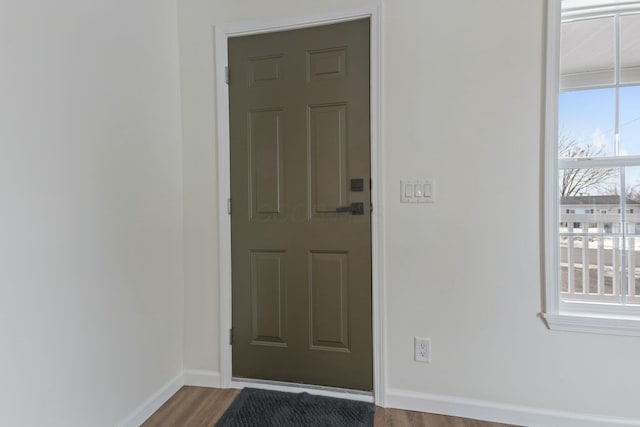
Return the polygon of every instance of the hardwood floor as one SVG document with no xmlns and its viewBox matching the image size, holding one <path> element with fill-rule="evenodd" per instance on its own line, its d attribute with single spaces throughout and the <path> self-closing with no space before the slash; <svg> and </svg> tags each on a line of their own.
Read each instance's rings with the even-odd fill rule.
<svg viewBox="0 0 640 427">
<path fill-rule="evenodd" d="M 144 423 L 142 427 L 179 427 L 183 426 L 196 427 L 213 427 L 240 391 L 235 389 L 216 389 L 200 387 L 184 386 Z M 375 420 L 375 427 L 494 427 L 507 426 L 503 424 L 424 413 L 376 407 Z"/>
<path fill-rule="evenodd" d="M 237 389 L 217 389 L 201 387 L 184 386 L 176 393 L 145 422 L 141 426 L 146 427 L 212 426 L 216 423 L 240 391 Z"/>
<path fill-rule="evenodd" d="M 507 427 L 507 425 L 503 424 L 456 417 L 394 409 L 376 407 L 375 420 L 374 427 Z"/>
</svg>

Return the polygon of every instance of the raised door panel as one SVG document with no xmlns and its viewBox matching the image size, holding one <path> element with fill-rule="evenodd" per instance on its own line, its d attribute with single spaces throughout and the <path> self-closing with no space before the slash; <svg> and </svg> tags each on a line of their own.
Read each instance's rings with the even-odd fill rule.
<svg viewBox="0 0 640 427">
<path fill-rule="evenodd" d="M 251 219 L 265 219 L 281 216 L 284 197 L 284 178 L 283 155 L 282 125 L 283 112 L 281 108 L 250 111 L 248 121 L 249 148 L 250 154 L 250 199 L 251 203 L 250 212 Z"/>
<path fill-rule="evenodd" d="M 335 214 L 337 208 L 347 203 L 347 135 L 346 131 L 347 111 L 347 104 L 317 105 L 308 107 L 308 141 L 310 156 L 309 166 L 310 172 L 310 190 L 309 194 L 312 216 L 327 214 Z"/>
<path fill-rule="evenodd" d="M 315 350 L 334 351 L 349 351 L 349 312 L 348 289 L 348 252 L 311 252 L 309 256 L 310 334 L 310 347 Z"/>
<path fill-rule="evenodd" d="M 286 347 L 286 306 L 285 255 L 285 251 L 252 251 L 250 256 L 251 262 L 251 310 L 253 338 L 250 344 Z"/>
<path fill-rule="evenodd" d="M 273 55 L 250 58 L 249 61 L 248 74 L 249 86 L 255 86 L 266 85 L 278 81 L 282 72 L 281 67 L 283 55 L 281 54 L 277 54 Z"/>
<path fill-rule="evenodd" d="M 346 48 L 342 47 L 338 48 L 332 48 L 319 50 L 309 51 L 307 55 L 307 81 L 333 79 L 340 79 L 346 77 Z"/>
</svg>

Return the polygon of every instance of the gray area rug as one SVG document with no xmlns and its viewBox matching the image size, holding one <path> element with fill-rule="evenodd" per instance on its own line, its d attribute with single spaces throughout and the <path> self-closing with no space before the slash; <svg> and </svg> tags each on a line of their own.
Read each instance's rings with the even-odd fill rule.
<svg viewBox="0 0 640 427">
<path fill-rule="evenodd" d="M 245 388 L 241 392 L 216 424 L 216 427 L 256 427 L 260 426 L 291 427 L 372 427 L 374 422 L 374 405 L 370 403 L 312 395 L 305 393 L 291 393 Z"/>
</svg>

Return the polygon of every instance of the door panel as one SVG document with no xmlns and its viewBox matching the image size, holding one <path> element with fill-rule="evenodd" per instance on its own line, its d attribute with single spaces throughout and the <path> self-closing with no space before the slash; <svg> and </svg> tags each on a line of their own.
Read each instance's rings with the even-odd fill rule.
<svg viewBox="0 0 640 427">
<path fill-rule="evenodd" d="M 286 347 L 286 284 L 284 278 L 285 267 L 284 262 L 285 251 L 251 251 L 251 278 L 252 312 L 251 312 L 253 336 L 251 343 L 255 345 L 262 345 Z"/>
<path fill-rule="evenodd" d="M 249 140 L 250 150 L 249 169 L 251 177 L 250 185 L 251 207 L 252 219 L 280 214 L 284 201 L 284 192 L 282 187 L 284 180 L 282 134 L 282 123 L 283 109 L 272 109 L 271 110 L 253 111 L 249 115 Z"/>
<path fill-rule="evenodd" d="M 337 49 L 327 49 L 308 52 L 308 81 L 324 79 L 336 79 L 346 77 L 346 48 L 339 48 Z"/>
<path fill-rule="evenodd" d="M 279 70 L 282 59 L 282 55 L 271 55 L 273 56 L 259 57 L 250 59 L 249 72 L 249 81 L 251 85 L 267 84 L 279 80 Z"/>
<path fill-rule="evenodd" d="M 346 104 L 338 105 L 324 105 L 310 106 L 308 123 L 309 133 L 309 150 L 311 154 L 311 190 L 312 210 L 313 214 L 329 213 L 334 216 L 337 208 L 346 204 L 347 188 L 347 147 L 345 123 L 346 119 Z"/>
<path fill-rule="evenodd" d="M 310 314 L 311 348 L 315 350 L 334 351 L 350 351 L 349 344 L 349 334 L 348 269 L 348 253 L 311 252 L 309 268 L 310 300 Z"/>
<path fill-rule="evenodd" d="M 360 20 L 327 26 L 229 39 L 232 227 L 233 376 L 369 390 L 372 386 L 370 187 L 369 60 L 369 20 Z M 337 208 L 348 206 L 361 202 L 365 208 L 361 215 L 335 212 Z M 361 179 L 366 184 L 352 192 L 351 179 Z"/>
</svg>

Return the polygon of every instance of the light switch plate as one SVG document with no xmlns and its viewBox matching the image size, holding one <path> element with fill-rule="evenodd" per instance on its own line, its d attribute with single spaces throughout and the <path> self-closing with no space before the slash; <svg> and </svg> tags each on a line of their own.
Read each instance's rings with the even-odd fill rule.
<svg viewBox="0 0 640 427">
<path fill-rule="evenodd" d="M 400 191 L 401 199 L 401 203 L 435 203 L 435 188 L 433 179 L 422 178 L 417 179 L 406 179 L 401 181 Z"/>
</svg>

